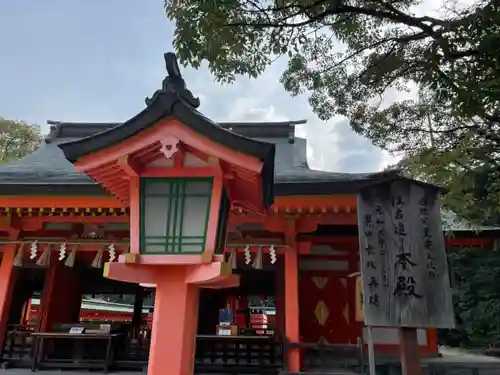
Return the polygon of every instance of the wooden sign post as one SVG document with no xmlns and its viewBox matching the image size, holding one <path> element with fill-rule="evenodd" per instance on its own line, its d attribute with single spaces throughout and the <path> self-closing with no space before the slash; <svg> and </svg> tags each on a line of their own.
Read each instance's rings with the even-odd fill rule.
<svg viewBox="0 0 500 375">
<path fill-rule="evenodd" d="M 400 331 L 401 359 L 403 375 L 417 375 L 421 374 L 417 337 L 417 328 L 454 328 L 454 318 L 445 247 L 440 215 L 439 192 L 437 188 L 410 180 L 396 180 L 364 188 L 358 196 L 358 219 L 363 297 L 363 313 L 366 326 L 398 327 Z"/>
</svg>

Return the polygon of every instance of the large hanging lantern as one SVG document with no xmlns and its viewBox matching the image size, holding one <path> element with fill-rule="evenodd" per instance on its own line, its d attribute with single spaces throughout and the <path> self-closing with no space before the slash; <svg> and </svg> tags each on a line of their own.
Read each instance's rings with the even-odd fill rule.
<svg viewBox="0 0 500 375">
<path fill-rule="evenodd" d="M 141 254 L 201 254 L 206 250 L 207 232 L 211 226 L 216 225 L 216 251 L 220 250 L 225 240 L 226 223 L 228 214 L 229 204 L 212 205 L 213 199 L 218 200 L 217 191 L 213 191 L 213 178 L 145 178 L 141 180 L 140 194 L 141 202 L 140 206 L 141 228 Z M 215 215 L 211 215 L 212 206 L 220 211 Z M 223 198 L 226 195 L 222 192 Z M 222 199 L 223 203 L 226 199 Z"/>
</svg>

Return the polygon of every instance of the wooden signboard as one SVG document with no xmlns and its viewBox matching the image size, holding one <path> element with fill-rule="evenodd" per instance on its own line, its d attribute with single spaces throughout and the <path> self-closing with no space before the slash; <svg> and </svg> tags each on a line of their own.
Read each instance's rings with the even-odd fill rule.
<svg viewBox="0 0 500 375">
<path fill-rule="evenodd" d="M 439 191 L 435 188 L 407 180 L 398 180 L 368 187 L 358 195 L 358 218 L 361 261 L 361 271 L 363 283 L 363 308 L 365 324 L 369 326 L 382 326 L 454 328 L 454 318 L 445 247 L 440 214 Z"/>
</svg>

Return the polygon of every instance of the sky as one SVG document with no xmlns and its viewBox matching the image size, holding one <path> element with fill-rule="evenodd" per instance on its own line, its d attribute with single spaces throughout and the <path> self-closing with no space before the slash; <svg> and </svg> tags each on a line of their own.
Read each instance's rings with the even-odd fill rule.
<svg viewBox="0 0 500 375">
<path fill-rule="evenodd" d="M 166 18 L 162 0 L 2 0 L 0 4 L 0 117 L 40 124 L 44 133 L 48 131 L 47 120 L 86 122 L 126 121 L 144 108 L 144 98 L 151 95 L 159 88 L 166 73 L 162 54 L 172 50 L 173 26 Z M 308 124 L 300 126 L 295 133 L 308 139 L 308 161 L 311 168 L 341 172 L 371 172 L 380 170 L 395 160 L 391 156 L 372 146 L 370 142 L 354 133 L 344 118 L 334 118 L 327 122 L 320 121 L 312 112 L 305 97 L 291 98 L 278 81 L 284 66 L 275 65 L 254 81 L 241 76 L 233 85 L 220 85 L 213 80 L 206 68 L 184 69 L 182 73 L 189 89 L 201 100 L 200 111 L 215 121 L 278 121 L 306 119 Z"/>
</svg>

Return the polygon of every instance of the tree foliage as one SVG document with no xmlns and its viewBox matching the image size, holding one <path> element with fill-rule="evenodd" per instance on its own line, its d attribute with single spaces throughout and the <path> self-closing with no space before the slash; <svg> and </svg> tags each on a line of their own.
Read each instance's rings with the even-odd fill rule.
<svg viewBox="0 0 500 375">
<path fill-rule="evenodd" d="M 449 209 L 472 222 L 487 225 L 500 225 L 500 166 L 495 162 L 482 162 L 478 160 L 470 160 L 470 149 L 464 148 L 459 148 L 437 154 L 434 149 L 428 148 L 407 157 L 399 163 L 399 167 L 412 177 L 432 182 L 438 185 L 446 187 L 446 193 L 443 197 L 443 203 Z"/>
<path fill-rule="evenodd" d="M 497 249 L 457 249 L 449 252 L 449 258 L 453 279 L 454 301 L 454 308 L 457 324 L 457 329 L 452 331 L 440 331 L 440 343 L 454 346 L 461 346 L 469 348 L 478 348 L 499 347 L 500 343 L 500 255 Z"/>
<path fill-rule="evenodd" d="M 481 196 L 481 207 L 491 207 L 484 202 L 493 203 L 493 212 L 499 210 L 500 190 L 497 177 L 483 177 L 500 174 L 498 150 L 500 143 L 500 80 L 500 20 L 499 3 L 492 0 L 476 0 L 467 8 L 457 8 L 452 0 L 445 1 L 439 15 L 426 14 L 425 10 L 416 11 L 421 0 L 182 0 L 165 0 L 166 15 L 176 23 L 174 46 L 182 62 L 197 68 L 205 60 L 216 81 L 232 82 L 239 73 L 256 78 L 277 60 L 287 62 L 280 80 L 284 88 L 293 95 L 306 94 L 314 112 L 324 121 L 336 115 L 346 116 L 356 132 L 369 138 L 376 145 L 394 152 L 402 152 L 405 157 L 404 167 L 412 173 L 431 182 L 444 183 L 452 190 L 457 186 L 461 187 L 448 199 L 458 207 L 472 206 L 471 212 L 463 210 L 467 217 L 486 215 L 490 220 L 495 214 L 481 213 L 474 201 L 466 201 L 465 197 Z M 382 100 L 387 93 L 396 90 L 401 92 L 416 91 L 415 97 L 400 95 L 401 99 L 387 105 Z M 477 190 L 474 184 L 480 179 L 485 186 Z"/>
<path fill-rule="evenodd" d="M 18 159 L 34 151 L 39 145 L 42 139 L 39 125 L 34 125 L 21 121 L 6 120 L 0 117 L 0 163 L 7 162 Z"/>
</svg>

